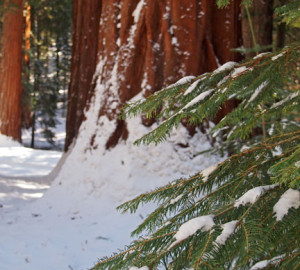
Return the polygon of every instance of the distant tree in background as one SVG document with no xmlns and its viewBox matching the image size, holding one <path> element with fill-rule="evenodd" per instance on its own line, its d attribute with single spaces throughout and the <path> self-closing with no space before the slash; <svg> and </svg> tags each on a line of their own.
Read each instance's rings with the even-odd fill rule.
<svg viewBox="0 0 300 270">
<path fill-rule="evenodd" d="M 21 128 L 32 128 L 32 139 L 31 146 L 34 147 L 35 135 L 35 129 L 38 122 L 43 130 L 44 136 L 50 143 L 54 142 L 55 135 L 53 129 L 56 124 L 56 111 L 58 102 L 63 102 L 62 107 L 66 107 L 66 89 L 69 82 L 71 53 L 71 16 L 72 0 L 54 1 L 37 0 L 19 1 L 6 1 L 0 1 L 0 9 L 1 57 L 1 96 L 0 103 L 1 133 L 21 141 Z"/>
<path fill-rule="evenodd" d="M 26 52 L 29 56 L 30 60 L 30 64 L 27 71 L 29 75 L 24 83 L 26 85 L 25 90 L 30 98 L 31 109 L 32 117 L 31 121 L 32 133 L 31 147 L 34 147 L 35 133 L 35 129 L 38 122 L 43 129 L 44 136 L 50 143 L 54 143 L 54 139 L 55 135 L 52 129 L 56 126 L 56 114 L 57 104 L 60 97 L 63 102 L 66 98 L 64 92 L 60 93 L 66 89 L 69 79 L 70 48 L 71 34 L 71 14 L 72 4 L 70 0 L 58 1 L 40 1 L 32 0 L 27 2 L 30 7 L 31 40 L 30 51 Z"/>
<path fill-rule="evenodd" d="M 4 0 L 3 21 L 1 40 L 0 91 L 0 128 L 1 134 L 9 136 L 18 141 L 21 141 L 21 88 L 22 52 L 23 36 L 22 38 L 23 28 L 23 0 Z"/>
</svg>

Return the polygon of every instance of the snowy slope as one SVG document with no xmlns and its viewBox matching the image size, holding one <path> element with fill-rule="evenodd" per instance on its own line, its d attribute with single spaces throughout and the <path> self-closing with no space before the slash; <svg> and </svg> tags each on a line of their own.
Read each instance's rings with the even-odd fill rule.
<svg viewBox="0 0 300 270">
<path fill-rule="evenodd" d="M 19 269 L 26 270 L 51 270 L 55 269 L 66 270 L 72 270 L 86 269 L 94 265 L 97 259 L 110 254 L 130 242 L 130 232 L 139 224 L 149 211 L 149 206 L 134 215 L 121 215 L 115 209 L 119 204 L 153 188 L 166 183 L 180 176 L 193 174 L 200 170 L 220 161 L 218 157 L 207 155 L 193 155 L 210 147 L 205 135 L 199 134 L 188 141 L 189 137 L 185 129 L 181 127 L 174 133 L 169 142 L 163 143 L 157 146 L 134 146 L 133 141 L 150 130 L 141 125 L 139 117 L 128 121 L 129 137 L 126 142 L 122 142 L 111 150 L 105 150 L 105 143 L 108 137 L 114 129 L 114 123 L 103 117 L 98 120 L 97 116 L 100 92 L 96 97 L 87 114 L 87 121 L 82 124 L 79 137 L 68 156 L 64 156 L 61 169 L 49 189 L 42 198 L 17 207 L 9 207 L 4 197 L 0 202 L 3 206 L 0 210 L 0 230 L 2 246 L 0 244 L 0 270 L 7 270 Z M 36 186 L 38 193 L 43 193 L 47 187 L 38 185 L 46 185 L 49 178 L 46 182 L 40 179 Z M 89 149 L 90 138 L 97 129 L 97 136 L 95 140 L 95 149 Z M 185 144 L 189 142 L 189 148 L 181 148 L 178 143 Z M 50 152 L 44 152 L 46 157 L 50 157 Z M 17 146 L 21 152 L 22 146 Z"/>
</svg>

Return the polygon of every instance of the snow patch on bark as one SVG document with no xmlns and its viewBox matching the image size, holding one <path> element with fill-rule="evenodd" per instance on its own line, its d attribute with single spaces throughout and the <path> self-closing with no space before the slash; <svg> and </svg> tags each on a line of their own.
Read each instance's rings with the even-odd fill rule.
<svg viewBox="0 0 300 270">
<path fill-rule="evenodd" d="M 137 5 L 135 10 L 133 11 L 132 15 L 134 18 L 134 22 L 135 24 L 138 23 L 140 15 L 142 9 L 145 4 L 144 0 L 141 0 Z"/>
</svg>

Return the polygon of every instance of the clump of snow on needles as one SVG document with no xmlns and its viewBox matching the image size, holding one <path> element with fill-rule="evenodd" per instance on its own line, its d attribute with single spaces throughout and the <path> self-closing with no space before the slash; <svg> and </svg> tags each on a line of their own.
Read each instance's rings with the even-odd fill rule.
<svg viewBox="0 0 300 270">
<path fill-rule="evenodd" d="M 286 53 L 284 52 L 282 52 L 272 57 L 272 61 L 274 61 L 281 57 Z"/>
<path fill-rule="evenodd" d="M 186 76 L 182 78 L 178 80 L 178 81 L 171 85 L 166 88 L 170 88 L 185 84 L 185 83 L 189 83 L 196 77 L 194 76 Z"/>
<path fill-rule="evenodd" d="M 263 260 L 258 262 L 250 268 L 250 270 L 254 270 L 263 269 L 269 265 L 270 264 L 275 264 L 279 261 L 281 261 L 279 260 L 285 256 L 281 255 L 279 256 L 277 256 L 269 260 Z"/>
<path fill-rule="evenodd" d="M 197 80 L 191 84 L 184 93 L 184 97 L 185 96 L 194 91 L 198 85 L 200 80 Z"/>
<path fill-rule="evenodd" d="M 264 268 L 268 266 L 269 262 L 268 260 L 264 260 L 262 261 L 261 261 L 257 263 L 253 266 L 252 265 L 251 270 L 263 269 Z"/>
<path fill-rule="evenodd" d="M 181 194 L 175 198 L 170 200 L 170 204 L 174 204 L 180 200 L 183 196 L 183 194 Z"/>
<path fill-rule="evenodd" d="M 197 96 L 182 108 L 182 110 L 186 109 L 203 100 L 208 96 L 215 90 L 213 89 L 209 90 L 208 90 L 204 92 L 203 92 Z"/>
<path fill-rule="evenodd" d="M 215 171 L 216 168 L 218 167 L 219 163 L 215 164 L 214 164 L 208 167 L 201 171 L 202 176 L 204 177 L 202 181 L 205 182 L 207 181 L 210 174 Z"/>
<path fill-rule="evenodd" d="M 235 77 L 241 74 L 247 70 L 247 67 L 243 66 L 237 68 L 235 68 L 232 73 L 231 76 L 231 77 Z"/>
<path fill-rule="evenodd" d="M 230 62 L 227 62 L 221 66 L 217 69 L 213 71 L 213 74 L 219 73 L 232 68 L 237 65 L 237 63 L 232 61 L 228 61 Z"/>
<path fill-rule="evenodd" d="M 134 266 L 129 269 L 130 270 L 148 270 L 150 269 L 146 266 L 144 266 L 140 268 Z"/>
<path fill-rule="evenodd" d="M 220 245 L 224 245 L 226 241 L 235 230 L 237 225 L 239 221 L 238 220 L 234 220 L 227 223 L 221 225 L 221 226 L 223 229 L 221 234 L 216 238 L 215 243 L 219 244 Z"/>
<path fill-rule="evenodd" d="M 279 221 L 288 213 L 289 209 L 293 207 L 293 208 L 297 209 L 300 205 L 300 192 L 297 190 L 295 190 L 290 188 L 282 195 L 278 202 L 274 205 L 273 210 L 275 214 L 277 222 L 278 221 Z"/>
<path fill-rule="evenodd" d="M 205 215 L 207 216 L 202 216 L 191 219 L 181 225 L 178 231 L 174 236 L 175 240 L 177 241 L 173 242 L 169 248 L 170 249 L 177 244 L 190 236 L 191 236 L 196 233 L 200 228 L 202 232 L 209 231 L 215 224 L 213 220 L 214 216 L 215 215 Z"/>
<path fill-rule="evenodd" d="M 254 204 L 266 191 L 276 188 L 278 185 L 279 184 L 274 184 L 272 185 L 260 186 L 253 188 L 248 191 L 236 201 L 234 205 L 235 207 L 239 207 L 241 205 L 245 205 L 248 203 Z"/>
</svg>

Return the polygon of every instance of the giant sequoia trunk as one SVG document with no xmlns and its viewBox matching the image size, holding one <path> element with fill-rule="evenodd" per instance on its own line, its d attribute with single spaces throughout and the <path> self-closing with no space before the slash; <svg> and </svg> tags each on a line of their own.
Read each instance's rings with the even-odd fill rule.
<svg viewBox="0 0 300 270">
<path fill-rule="evenodd" d="M 73 0 L 73 28 L 72 33 L 73 37 L 72 44 L 73 42 L 71 68 L 71 79 L 68 97 L 68 105 L 66 143 L 65 142 L 66 151 L 73 139 L 77 134 L 79 128 L 84 116 L 83 112 L 92 91 L 92 80 L 97 62 L 97 46 L 98 38 L 99 20 L 101 12 L 101 1 L 97 0 L 91 0 L 87 1 L 83 0 Z"/>
<path fill-rule="evenodd" d="M 1 42 L 2 44 L 0 73 L 0 129 L 2 134 L 9 136 L 16 140 L 21 141 L 21 80 L 22 58 L 22 44 L 23 22 L 23 0 L 5 0 L 4 5 L 3 25 Z"/>
<path fill-rule="evenodd" d="M 239 18 L 239 3 L 236 1 L 227 8 L 219 11 L 215 5 L 215 1 L 209 0 L 204 1 L 190 0 L 183 1 L 179 0 L 107 0 L 98 5 L 99 18 L 100 22 L 98 34 L 98 64 L 94 78 L 94 88 L 91 88 L 91 75 L 86 83 L 87 87 L 82 86 L 79 90 L 86 100 L 89 95 L 85 91 L 102 91 L 101 107 L 98 116 L 106 115 L 109 120 L 115 120 L 116 126 L 106 145 L 108 149 L 117 144 L 120 138 L 126 139 L 127 133 L 126 122 L 117 119 L 118 113 L 125 102 L 141 92 L 146 96 L 156 91 L 186 75 L 198 75 L 205 72 L 214 70 L 218 65 L 231 60 L 237 60 L 237 55 L 229 50 L 239 46 L 240 23 Z M 78 51 L 77 45 L 86 42 L 94 38 L 93 33 L 86 31 L 80 36 L 81 30 L 75 27 L 75 35 L 80 35 L 74 39 L 73 49 Z M 70 90 L 70 103 L 68 117 L 68 122 L 76 121 L 80 122 L 83 118 L 77 116 L 81 113 L 71 113 L 70 107 L 79 105 L 82 101 L 72 104 L 72 95 L 78 86 L 71 83 Z M 87 63 L 81 62 L 80 71 L 76 73 L 72 68 L 72 81 L 82 77 L 88 79 L 85 75 L 86 69 L 91 66 Z M 76 135 L 68 125 L 67 132 L 67 147 Z M 75 14 L 80 5 L 79 1 L 75 1 L 74 14 L 75 24 L 78 24 L 78 15 Z M 81 11 L 83 24 L 92 16 Z M 95 143 L 91 137 L 91 146 Z M 148 120 L 143 124 L 151 124 Z M 89 57 L 96 57 L 92 53 Z"/>
</svg>

